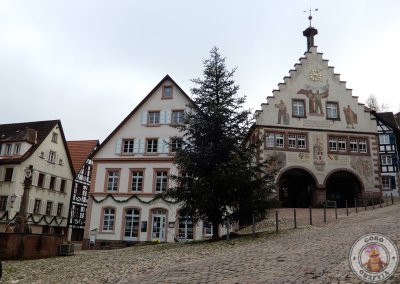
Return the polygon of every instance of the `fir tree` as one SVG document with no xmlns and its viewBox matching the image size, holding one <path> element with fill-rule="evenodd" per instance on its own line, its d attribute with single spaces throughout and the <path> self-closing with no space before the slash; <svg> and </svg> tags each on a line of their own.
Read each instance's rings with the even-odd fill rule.
<svg viewBox="0 0 400 284">
<path fill-rule="evenodd" d="M 175 157 L 175 162 L 181 174 L 172 177 L 175 181 L 176 186 L 170 189 L 167 194 L 182 203 L 180 214 L 188 216 L 195 221 L 200 220 L 211 222 L 213 226 L 213 239 L 218 239 L 218 225 L 227 225 L 239 220 L 243 213 L 250 215 L 258 211 L 265 210 L 266 201 L 273 185 L 271 181 L 271 175 L 266 175 L 264 166 L 256 163 L 254 158 L 257 145 L 245 142 L 252 122 L 250 111 L 243 108 L 245 96 L 238 96 L 239 86 L 235 84 L 233 77 L 236 69 L 228 71 L 225 64 L 225 58 L 220 55 L 218 48 L 214 47 L 210 52 L 210 58 L 204 61 L 203 78 L 191 79 L 196 86 L 190 90 L 193 95 L 193 103 L 188 106 L 183 125 L 179 126 L 185 137 L 182 149 L 178 150 Z"/>
</svg>

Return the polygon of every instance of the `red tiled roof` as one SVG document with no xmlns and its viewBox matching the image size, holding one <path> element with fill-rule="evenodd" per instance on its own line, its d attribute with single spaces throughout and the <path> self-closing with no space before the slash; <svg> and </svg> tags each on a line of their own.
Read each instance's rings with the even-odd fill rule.
<svg viewBox="0 0 400 284">
<path fill-rule="evenodd" d="M 91 153 L 96 149 L 99 144 L 99 140 L 81 140 L 79 141 L 67 141 L 68 148 L 71 156 L 73 167 L 76 173 L 79 173 L 80 170 L 88 158 Z"/>
</svg>

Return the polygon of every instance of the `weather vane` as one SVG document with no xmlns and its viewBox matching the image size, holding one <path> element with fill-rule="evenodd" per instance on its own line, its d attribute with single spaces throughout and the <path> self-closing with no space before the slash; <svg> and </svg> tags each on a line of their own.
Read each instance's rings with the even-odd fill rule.
<svg viewBox="0 0 400 284">
<path fill-rule="evenodd" d="M 312 25 L 311 26 L 312 16 L 312 11 L 318 11 L 318 8 L 314 9 L 311 9 L 311 6 L 309 10 L 305 10 L 302 12 L 309 12 L 309 17 L 308 18 L 310 22 L 310 28 Z"/>
</svg>

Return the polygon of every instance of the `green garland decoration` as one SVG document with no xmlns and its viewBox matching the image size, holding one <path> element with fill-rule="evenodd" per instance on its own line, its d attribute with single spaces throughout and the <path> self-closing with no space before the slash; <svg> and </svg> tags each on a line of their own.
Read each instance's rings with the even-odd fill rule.
<svg viewBox="0 0 400 284">
<path fill-rule="evenodd" d="M 180 202 L 166 199 L 163 195 L 164 194 L 158 194 L 152 199 L 148 201 L 143 200 L 139 197 L 137 195 L 133 195 L 127 198 L 128 199 L 120 200 L 116 199 L 112 194 L 106 194 L 108 195 L 104 198 L 100 200 L 95 198 L 93 195 L 90 195 L 94 202 L 98 204 L 99 204 L 110 198 L 117 203 L 126 203 L 132 199 L 134 198 L 138 200 L 140 203 L 148 205 L 151 204 L 160 199 L 167 203 L 172 204 L 177 204 Z"/>
<path fill-rule="evenodd" d="M 45 215 L 43 215 L 38 219 L 40 220 L 35 220 L 33 214 L 29 214 L 27 218 L 27 221 L 31 221 L 32 223 L 36 225 L 41 223 L 43 221 L 47 224 L 45 225 L 49 225 L 53 224 L 53 222 L 58 225 L 58 226 L 62 224 L 63 221 L 67 219 L 68 218 L 62 217 L 61 217 L 59 222 L 57 216 L 52 216 L 49 222 L 48 219 Z M 10 219 L 8 210 L 6 211 L 0 219 L 0 221 L 3 221 L 4 220 L 8 222 L 11 222 L 15 220 L 17 216 L 17 213 L 15 214 L 13 218 Z"/>
</svg>

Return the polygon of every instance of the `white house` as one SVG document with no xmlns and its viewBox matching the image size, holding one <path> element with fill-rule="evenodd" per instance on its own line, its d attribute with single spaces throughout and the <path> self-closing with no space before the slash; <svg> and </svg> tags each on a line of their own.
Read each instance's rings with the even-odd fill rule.
<svg viewBox="0 0 400 284">
<path fill-rule="evenodd" d="M 186 94 L 167 74 L 156 86 L 104 141 L 95 152 L 93 159 L 93 176 L 89 194 L 87 218 L 85 229 L 84 241 L 87 246 L 90 237 L 95 238 L 97 245 L 123 245 L 128 242 L 140 242 L 158 240 L 162 242 L 171 242 L 178 240 L 187 240 L 200 239 L 211 236 L 212 232 L 211 225 L 201 223 L 195 224 L 179 215 L 179 204 L 161 199 L 158 194 L 166 191 L 172 185 L 168 174 L 178 174 L 176 167 L 173 162 L 174 152 L 181 146 L 182 134 L 174 125 L 182 123 L 185 109 L 190 100 Z"/>
<path fill-rule="evenodd" d="M 32 233 L 44 233 L 65 234 L 70 201 L 72 181 L 74 174 L 61 123 L 59 120 L 6 124 L 0 125 L 0 232 L 12 229 L 15 224 L 15 216 L 20 209 L 23 192 L 24 170 L 30 166 L 33 166 L 32 183 L 27 198 L 27 223 Z"/>
</svg>

